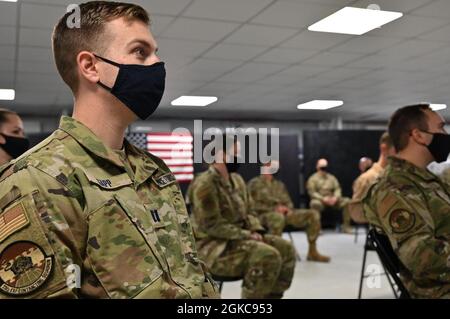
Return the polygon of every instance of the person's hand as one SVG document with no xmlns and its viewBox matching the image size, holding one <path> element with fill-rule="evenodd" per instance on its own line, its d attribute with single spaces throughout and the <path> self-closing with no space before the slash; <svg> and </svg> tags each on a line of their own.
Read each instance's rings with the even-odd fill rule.
<svg viewBox="0 0 450 319">
<path fill-rule="evenodd" d="M 339 199 L 335 197 L 331 197 L 330 200 L 330 206 L 335 206 L 338 200 Z"/>
<path fill-rule="evenodd" d="M 288 213 L 289 212 L 289 208 L 287 206 L 283 205 L 278 205 L 276 208 L 276 212 L 277 212 L 284 215 Z"/>
<path fill-rule="evenodd" d="M 327 197 L 324 197 L 322 201 L 324 205 L 325 204 L 327 206 L 332 206 L 331 203 L 331 198 L 329 196 L 325 196 Z"/>
<path fill-rule="evenodd" d="M 252 240 L 259 241 L 263 241 L 263 239 L 262 235 L 259 234 L 259 233 L 253 232 L 255 233 L 251 233 L 250 237 Z"/>
</svg>

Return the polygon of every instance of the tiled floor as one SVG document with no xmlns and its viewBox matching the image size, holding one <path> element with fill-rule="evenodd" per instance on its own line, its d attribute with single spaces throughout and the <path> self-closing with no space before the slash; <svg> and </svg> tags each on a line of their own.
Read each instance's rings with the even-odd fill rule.
<svg viewBox="0 0 450 319">
<path fill-rule="evenodd" d="M 357 299 L 365 236 L 364 230 L 360 230 L 361 234 L 358 238 L 358 243 L 354 243 L 355 235 L 342 234 L 331 231 L 325 231 L 319 239 L 318 244 L 321 253 L 326 254 L 332 257 L 331 263 L 327 264 L 315 263 L 306 261 L 307 245 L 307 240 L 304 232 L 293 233 L 295 244 L 302 258 L 302 262 L 297 262 L 294 278 L 291 287 L 285 294 L 285 298 L 294 299 Z M 365 282 L 363 288 L 363 298 L 393 298 L 394 296 L 385 276 L 377 276 Z M 222 298 L 240 298 L 240 287 L 242 282 L 230 282 L 223 285 Z M 380 267 L 378 258 L 375 252 L 369 252 L 366 267 L 367 270 L 374 269 L 378 272 Z M 290 239 L 285 233 L 284 238 Z"/>
</svg>

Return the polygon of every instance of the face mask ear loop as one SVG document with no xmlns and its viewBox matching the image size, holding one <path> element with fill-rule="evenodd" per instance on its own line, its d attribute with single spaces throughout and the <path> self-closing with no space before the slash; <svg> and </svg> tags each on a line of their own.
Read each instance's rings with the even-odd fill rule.
<svg viewBox="0 0 450 319">
<path fill-rule="evenodd" d="M 103 82 L 98 81 L 97 84 L 106 90 L 110 92 L 112 91 L 112 88 L 109 87 L 102 83 Z"/>
<path fill-rule="evenodd" d="M 121 65 L 120 64 L 110 60 L 102 57 L 95 54 L 94 55 L 95 57 L 103 61 L 112 65 L 120 68 Z M 96 83 L 106 90 L 110 92 L 112 91 L 112 88 L 109 87 L 104 84 L 100 81 L 99 81 Z"/>
<path fill-rule="evenodd" d="M 122 65 L 118 63 L 105 58 L 97 55 L 95 53 L 94 55 L 95 57 L 101 60 L 114 66 L 119 67 Z"/>
</svg>

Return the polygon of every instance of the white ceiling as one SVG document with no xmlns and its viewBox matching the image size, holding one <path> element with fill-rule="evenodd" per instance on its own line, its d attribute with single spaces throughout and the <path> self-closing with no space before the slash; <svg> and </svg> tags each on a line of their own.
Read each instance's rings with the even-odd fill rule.
<svg viewBox="0 0 450 319">
<path fill-rule="evenodd" d="M 397 107 L 418 102 L 450 103 L 450 0 L 178 0 L 133 1 L 142 5 L 151 12 L 153 23 L 152 28 L 160 47 L 160 56 L 166 63 L 168 74 L 166 92 L 158 116 L 183 117 L 261 118 L 278 119 L 330 119 L 337 116 L 354 121 L 384 121 Z M 20 0 L 16 3 L 0 2 L 0 88 L 16 88 L 16 100 L 12 102 L 2 101 L 1 105 L 32 115 L 58 115 L 63 109 L 71 110 L 72 96 L 57 75 L 52 58 L 50 37 L 53 26 L 69 4 L 81 1 L 37 0 Z M 365 7 L 375 2 L 384 10 L 400 11 L 406 14 L 403 18 L 362 36 L 354 36 L 309 32 L 308 26 L 347 5 Z M 170 106 L 170 101 L 185 94 L 219 96 L 219 102 L 206 108 L 183 108 Z M 343 99 L 346 105 L 333 111 L 320 112 L 298 111 L 295 106 L 313 99 Z M 449 118 L 450 109 L 442 113 Z"/>
</svg>

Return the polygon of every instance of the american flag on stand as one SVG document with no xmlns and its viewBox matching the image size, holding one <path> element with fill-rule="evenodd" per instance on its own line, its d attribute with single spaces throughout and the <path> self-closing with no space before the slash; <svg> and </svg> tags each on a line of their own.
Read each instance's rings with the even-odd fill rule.
<svg viewBox="0 0 450 319">
<path fill-rule="evenodd" d="M 183 134 L 167 132 L 153 133 L 133 133 L 127 134 L 128 141 L 138 147 L 146 150 L 164 161 L 179 182 L 188 182 L 192 181 L 194 176 L 193 157 L 193 138 L 191 134 Z"/>
</svg>

